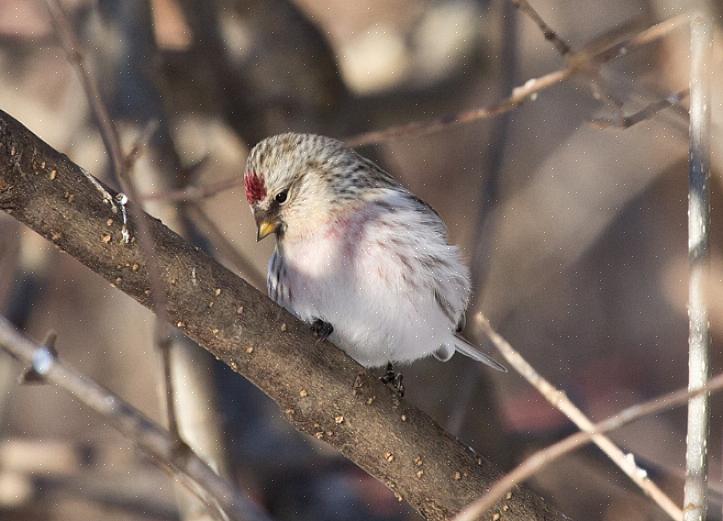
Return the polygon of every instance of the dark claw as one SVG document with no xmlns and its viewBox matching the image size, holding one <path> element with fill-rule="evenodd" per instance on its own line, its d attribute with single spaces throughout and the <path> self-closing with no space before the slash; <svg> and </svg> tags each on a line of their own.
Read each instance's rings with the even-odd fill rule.
<svg viewBox="0 0 723 521">
<path fill-rule="evenodd" d="M 314 335 L 318 337 L 320 341 L 324 341 L 333 333 L 334 329 L 331 324 L 320 319 L 315 319 L 311 325 L 311 329 Z"/>
<path fill-rule="evenodd" d="M 387 384 L 397 395 L 400 399 L 404 396 L 405 388 L 403 382 L 403 376 L 401 372 L 398 373 L 394 371 L 391 363 L 388 363 L 386 369 L 385 374 L 379 378 L 381 382 Z"/>
</svg>

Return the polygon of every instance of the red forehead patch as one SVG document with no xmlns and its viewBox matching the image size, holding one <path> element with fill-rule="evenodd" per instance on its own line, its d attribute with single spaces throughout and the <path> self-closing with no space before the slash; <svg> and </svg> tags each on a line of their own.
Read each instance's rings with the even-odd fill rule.
<svg viewBox="0 0 723 521">
<path fill-rule="evenodd" d="M 264 180 L 253 171 L 247 171 L 244 176 L 245 194 L 248 202 L 251 206 L 265 198 L 267 193 Z"/>
</svg>

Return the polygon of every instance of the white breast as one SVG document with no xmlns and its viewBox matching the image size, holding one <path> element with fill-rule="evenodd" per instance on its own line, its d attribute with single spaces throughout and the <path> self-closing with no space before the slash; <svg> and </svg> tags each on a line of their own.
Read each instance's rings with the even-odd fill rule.
<svg viewBox="0 0 723 521">
<path fill-rule="evenodd" d="M 289 299 L 278 300 L 303 320 L 310 322 L 317 318 L 331 323 L 335 330 L 330 339 L 363 365 L 370 367 L 385 366 L 388 362 L 406 363 L 431 354 L 450 341 L 455 324 L 444 312 L 435 299 L 435 272 L 423 262 L 429 252 L 451 256 L 449 262 L 459 264 L 456 250 L 435 234 L 425 234 L 425 226 L 415 226 L 414 219 L 418 210 L 400 209 L 371 205 L 353 213 L 344 219 L 321 228 L 312 236 L 297 241 L 284 239 L 279 251 L 285 267 L 281 284 L 288 286 Z M 458 303 L 467 303 L 464 289 Z"/>
</svg>

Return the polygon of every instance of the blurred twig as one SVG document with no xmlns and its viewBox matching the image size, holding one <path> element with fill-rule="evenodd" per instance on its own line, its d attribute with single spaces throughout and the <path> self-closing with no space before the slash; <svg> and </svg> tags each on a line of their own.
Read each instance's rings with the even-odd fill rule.
<svg viewBox="0 0 723 521">
<path fill-rule="evenodd" d="M 712 22 L 706 17 L 698 16 L 691 22 L 690 113 L 688 224 L 689 293 L 688 300 L 689 330 L 689 389 L 694 390 L 703 387 L 707 383 L 709 372 L 709 349 L 710 339 L 706 291 L 705 287 L 709 272 L 710 202 L 710 72 L 713 38 Z M 684 503 L 685 521 L 702 521 L 706 516 L 707 449 L 710 417 L 709 399 L 706 393 L 690 400 L 688 411 L 688 424 L 686 448 L 686 466 L 687 472 L 684 490 Z"/>
<path fill-rule="evenodd" d="M 502 337 L 493 329 L 487 319 L 479 312 L 475 317 L 477 324 L 482 332 L 488 337 L 510 365 L 556 408 L 571 420 L 581 431 L 590 432 L 595 428 L 590 420 L 567 396 L 564 392 L 556 388 L 544 378 Z M 639 468 L 612 440 L 603 434 L 592 434 L 592 441 L 635 483 L 665 512 L 675 521 L 683 520 L 683 514 L 679 507 L 653 482 L 649 478 L 643 469 Z"/>
<path fill-rule="evenodd" d="M 473 521 L 493 507 L 510 490 L 561 457 L 593 441 L 595 436 L 615 430 L 638 419 L 680 406 L 695 398 L 710 392 L 723 390 L 723 374 L 719 374 L 702 387 L 695 389 L 681 389 L 627 408 L 601 422 L 592 425 L 591 429 L 573 434 L 545 448 L 535 452 L 502 478 L 492 485 L 488 493 L 467 507 L 455 517 L 452 521 Z"/>
<path fill-rule="evenodd" d="M 413 137 L 433 133 L 452 127 L 494 117 L 516 108 L 545 89 L 563 82 L 579 72 L 588 70 L 593 65 L 607 62 L 627 53 L 630 49 L 644 45 L 663 37 L 684 24 L 688 21 L 688 15 L 681 15 L 661 22 L 622 40 L 605 41 L 601 44 L 595 44 L 569 56 L 566 67 L 537 78 L 531 79 L 514 89 L 509 97 L 497 103 L 448 115 L 435 119 L 424 121 L 418 121 L 375 131 L 366 132 L 346 138 L 347 144 L 354 147 L 379 143 L 405 137 Z"/>
<path fill-rule="evenodd" d="M 141 196 L 141 200 L 146 201 L 185 202 L 196 201 L 214 196 L 220 193 L 242 185 L 243 183 L 243 177 L 239 175 L 204 185 L 192 185 L 180 189 L 149 193 Z"/>
<path fill-rule="evenodd" d="M 97 123 L 111 163 L 111 169 L 117 182 L 133 201 L 140 200 L 129 170 L 142 146 L 134 147 L 130 156 L 124 156 L 118 131 L 100 94 L 97 83 L 86 66 L 80 43 L 62 6 L 58 0 L 45 0 L 54 28 L 71 64 L 77 72 Z M 149 276 L 152 297 L 157 318 L 155 322 L 154 339 L 161 355 L 163 375 L 165 403 L 169 429 L 176 439 L 179 448 L 185 446 L 180 437 L 174 402 L 174 393 L 171 366 L 171 341 L 166 308 L 166 297 L 161 284 L 159 270 L 154 254 L 154 246 L 150 237 L 147 223 L 141 206 L 132 205 L 131 214 L 138 229 L 139 243 L 143 251 Z"/>
<path fill-rule="evenodd" d="M 519 10 L 530 18 L 538 27 L 542 32 L 546 40 L 550 41 L 561 56 L 565 57 L 572 52 L 572 48 L 548 25 L 535 9 L 531 6 L 527 0 L 511 0 L 512 4 Z"/>
<path fill-rule="evenodd" d="M 45 347 L 39 346 L 19 333 L 4 317 L 0 316 L 0 347 L 29 365 L 48 382 L 57 385 L 102 416 L 142 449 L 153 456 L 153 461 L 164 467 L 172 469 L 177 476 L 189 478 L 196 486 L 188 486 L 190 491 L 208 504 L 210 498 L 215 503 L 235 521 L 269 521 L 268 517 L 246 499 L 225 480 L 221 478 L 202 460 L 193 452 L 189 450 L 182 454 L 178 452 L 174 436 L 158 426 L 136 409 L 116 395 L 51 355 Z M 219 519 L 226 518 L 220 514 Z"/>
<path fill-rule="evenodd" d="M 486 161 L 483 165 L 483 181 L 479 190 L 479 198 L 480 202 L 475 227 L 473 244 L 475 245 L 472 260 L 470 264 L 471 272 L 472 300 L 468 309 L 475 310 L 480 301 L 489 267 L 489 256 L 494 237 L 493 209 L 498 200 L 511 119 L 509 111 L 497 119 L 489 134 L 490 141 Z M 518 25 L 514 6 L 507 0 L 502 0 L 499 9 L 502 27 L 499 45 L 501 49 L 498 76 L 498 96 L 503 96 L 513 88 L 517 70 Z M 446 425 L 452 434 L 459 435 L 468 412 L 468 407 L 480 380 L 481 367 L 469 364 L 465 369 L 460 386 Z M 487 387 L 484 397 L 490 396 L 486 409 L 492 411 L 492 419 L 499 416 L 496 403 L 492 403 L 493 390 L 489 381 L 485 379 L 484 383 Z M 503 437 L 498 440 L 500 450 L 507 453 L 501 444 L 505 442 Z M 474 397 L 479 400 L 479 396 Z"/>
<path fill-rule="evenodd" d="M 473 310 L 479 300 L 479 295 L 483 289 L 483 284 L 489 264 L 485 257 L 492 242 L 490 237 L 494 234 L 491 229 L 490 222 L 493 207 L 498 198 L 504 160 L 504 155 L 510 124 L 510 114 L 506 113 L 496 120 L 496 124 L 490 133 L 491 139 L 485 172 L 484 181 L 480 189 L 480 206 L 476 224 L 475 250 L 471 265 L 472 286 L 476 292 L 472 308 Z M 502 0 L 501 13 L 503 26 L 501 48 L 501 64 L 499 72 L 499 89 L 503 94 L 509 92 L 514 86 L 517 64 L 517 37 L 518 25 L 514 10 L 508 0 Z M 519 7 L 518 2 L 512 2 Z M 521 4 L 528 4 L 523 0 Z"/>
<path fill-rule="evenodd" d="M 672 107 L 678 106 L 682 100 L 686 98 L 690 90 L 686 88 L 663 99 L 655 101 L 647 105 L 640 110 L 627 116 L 623 116 L 621 120 L 595 119 L 591 121 L 591 124 L 598 128 L 620 128 L 627 129 L 639 123 L 650 119 L 663 110 Z"/>
</svg>

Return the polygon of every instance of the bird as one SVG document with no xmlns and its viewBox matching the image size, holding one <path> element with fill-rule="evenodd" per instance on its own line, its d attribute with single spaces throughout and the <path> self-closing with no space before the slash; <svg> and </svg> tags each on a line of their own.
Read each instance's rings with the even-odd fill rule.
<svg viewBox="0 0 723 521">
<path fill-rule="evenodd" d="M 319 338 L 327 338 L 366 368 L 387 367 L 382 380 L 389 383 L 393 380 L 403 393 L 402 377 L 392 369 L 429 356 L 446 362 L 457 352 L 505 373 L 506 368 L 461 335 L 471 291 L 470 273 L 457 246 L 449 244 L 446 226 L 438 213 L 375 163 L 333 138 L 313 134 L 285 133 L 263 139 L 254 146 L 247 157 L 244 178 L 245 195 L 256 222 L 257 242 L 272 234 L 276 234 L 276 247 L 268 263 L 267 290 L 270 298 L 309 325 Z"/>
</svg>

